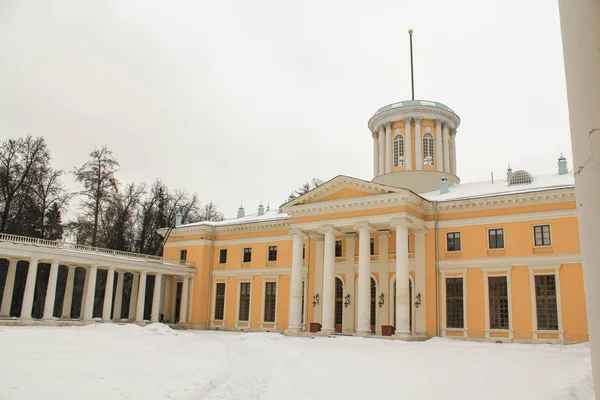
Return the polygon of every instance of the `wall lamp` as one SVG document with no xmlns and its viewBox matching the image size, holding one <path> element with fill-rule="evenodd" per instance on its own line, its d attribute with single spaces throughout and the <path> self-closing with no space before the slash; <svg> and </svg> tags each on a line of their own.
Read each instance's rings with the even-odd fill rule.
<svg viewBox="0 0 600 400">
<path fill-rule="evenodd" d="M 350 294 L 348 293 L 345 297 L 344 306 L 347 308 L 350 304 Z"/>
<path fill-rule="evenodd" d="M 420 292 L 416 295 L 415 302 L 415 307 L 418 308 L 421 304 L 421 294 Z"/>
<path fill-rule="evenodd" d="M 379 300 L 378 304 L 380 308 L 381 307 L 384 305 L 384 293 L 381 293 L 380 297 L 379 295 Z"/>
<path fill-rule="evenodd" d="M 317 307 L 315 306 L 319 305 L 319 295 L 318 293 L 313 296 L 313 307 Z"/>
</svg>

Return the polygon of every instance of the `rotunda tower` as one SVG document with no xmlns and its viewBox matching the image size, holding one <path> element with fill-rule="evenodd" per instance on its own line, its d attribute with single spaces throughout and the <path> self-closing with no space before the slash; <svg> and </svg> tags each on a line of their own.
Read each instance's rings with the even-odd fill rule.
<svg viewBox="0 0 600 400">
<path fill-rule="evenodd" d="M 408 189 L 418 194 L 439 189 L 441 178 L 445 176 L 450 186 L 459 182 L 456 170 L 456 157 L 455 136 L 461 119 L 447 106 L 437 102 L 420 100 L 409 100 L 388 105 L 381 108 L 369 119 L 368 126 L 373 138 L 373 182 Z"/>
</svg>

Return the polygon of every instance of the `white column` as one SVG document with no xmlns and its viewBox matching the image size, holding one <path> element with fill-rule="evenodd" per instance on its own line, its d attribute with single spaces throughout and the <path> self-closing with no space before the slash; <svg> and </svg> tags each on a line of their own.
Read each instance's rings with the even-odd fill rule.
<svg viewBox="0 0 600 400">
<path fill-rule="evenodd" d="M 155 279 L 152 304 L 151 319 L 152 322 L 158 322 L 159 318 L 159 310 L 161 294 L 162 282 L 162 274 L 156 274 Z"/>
<path fill-rule="evenodd" d="M 37 275 L 38 259 L 32 259 L 29 264 L 25 289 L 22 305 L 21 314 L 21 319 L 31 319 L 32 315 L 32 311 L 35 288 Z"/>
<path fill-rule="evenodd" d="M 415 243 L 415 288 L 413 288 L 415 293 L 414 298 L 420 293 L 421 297 L 421 303 L 418 309 L 416 309 L 415 316 L 416 322 L 415 320 L 416 333 L 426 335 L 426 270 L 425 259 L 426 255 L 425 250 L 425 239 L 426 229 L 421 229 L 423 230 L 414 231 Z"/>
<path fill-rule="evenodd" d="M 121 320 L 122 308 L 123 291 L 124 281 L 124 271 L 117 271 L 117 282 L 115 300 L 113 315 L 113 320 L 119 321 Z"/>
<path fill-rule="evenodd" d="M 293 237 L 292 262 L 290 289 L 289 322 L 287 331 L 290 333 L 295 333 L 301 331 L 302 327 L 302 268 L 303 262 L 302 258 L 303 240 L 303 236 L 300 230 L 295 229 L 290 231 L 290 233 Z"/>
<path fill-rule="evenodd" d="M 423 161 L 422 150 L 422 144 L 421 125 L 422 117 L 414 117 L 415 123 L 415 164 L 416 170 L 422 170 Z"/>
<path fill-rule="evenodd" d="M 182 293 L 180 309 L 180 318 L 178 323 L 181 324 L 186 324 L 187 322 L 188 295 L 189 285 L 189 279 L 188 277 L 184 277 L 182 287 Z"/>
<path fill-rule="evenodd" d="M 64 297 L 63 301 L 62 318 L 65 319 L 71 319 L 71 313 L 73 294 L 75 274 L 76 270 L 76 266 L 68 265 L 68 272 L 67 277 Z"/>
<path fill-rule="evenodd" d="M 396 300 L 396 336 L 401 337 L 406 337 L 410 335 L 410 320 L 409 309 L 410 305 L 409 292 L 409 266 L 408 243 L 408 234 L 407 221 L 401 219 L 392 221 L 391 226 L 396 228 Z"/>
<path fill-rule="evenodd" d="M 355 304 L 356 300 L 355 293 L 355 273 L 356 238 L 357 236 L 355 232 L 344 234 L 345 240 L 345 254 L 346 266 L 345 270 L 346 274 L 346 278 L 344 298 L 344 302 L 346 301 L 346 297 L 349 293 L 350 297 L 349 307 L 344 305 L 343 322 L 343 333 L 351 333 L 355 331 Z"/>
<path fill-rule="evenodd" d="M 9 317 L 12 303 L 17 264 L 19 260 L 17 259 L 10 259 L 5 284 L 0 312 L 0 316 L 5 317 Z"/>
<path fill-rule="evenodd" d="M 380 336 L 382 332 L 382 325 L 389 325 L 389 307 L 392 302 L 389 296 L 389 244 L 390 230 L 381 230 L 376 232 L 379 243 L 378 252 L 378 266 L 377 270 L 379 277 L 379 289 L 376 295 L 378 300 L 381 293 L 384 293 L 384 304 L 380 308 L 377 304 L 376 311 L 375 333 Z"/>
<path fill-rule="evenodd" d="M 324 267 L 323 282 L 322 309 L 322 333 L 331 333 L 335 332 L 335 261 L 335 238 L 336 230 L 330 226 L 324 228 L 321 230 L 324 235 Z"/>
<path fill-rule="evenodd" d="M 115 268 L 113 267 L 108 269 L 107 274 L 107 278 L 105 288 L 104 300 L 103 305 L 102 320 L 105 322 L 111 322 L 112 300 L 113 296 L 114 280 Z"/>
<path fill-rule="evenodd" d="M 52 261 L 50 269 L 49 278 L 46 293 L 44 307 L 43 319 L 49 320 L 53 319 L 57 282 L 57 278 L 59 266 L 59 261 Z"/>
<path fill-rule="evenodd" d="M 370 305 L 371 301 L 370 268 L 370 233 L 373 229 L 365 222 L 354 225 L 354 229 L 359 231 L 359 252 L 357 296 L 357 333 L 362 334 L 368 334 L 371 332 L 370 325 Z"/>
<path fill-rule="evenodd" d="M 412 132 L 411 122 L 412 118 L 405 118 L 405 161 L 406 171 L 412 170 L 412 149 L 411 130 Z"/>
<path fill-rule="evenodd" d="M 84 300 L 84 310 L 83 319 L 86 321 L 92 321 L 93 317 L 95 294 L 97 275 L 97 266 L 93 265 L 86 271 L 86 294 Z"/>
<path fill-rule="evenodd" d="M 451 151 L 450 149 L 451 157 L 451 173 L 455 175 L 457 175 L 456 158 L 456 146 L 455 142 L 456 136 L 456 129 L 451 129 L 450 134 L 450 141 Z"/>
<path fill-rule="evenodd" d="M 575 175 L 575 186 L 583 267 L 592 367 L 594 378 L 595 398 L 600 399 L 600 271 L 598 263 L 600 259 L 600 247 L 597 240 L 600 223 L 600 187 L 597 182 L 600 171 L 600 106 L 600 10 L 600 2 L 596 0 L 559 0 L 559 6 L 565 66 L 573 160 Z"/>
<path fill-rule="evenodd" d="M 450 151 L 449 130 L 449 126 L 447 122 L 446 121 L 443 125 L 443 150 L 444 168 L 444 172 L 450 172 Z"/>
<path fill-rule="evenodd" d="M 373 144 L 373 176 L 374 178 L 378 176 L 379 174 L 379 163 L 377 155 L 378 155 L 378 133 L 379 132 L 376 131 L 372 132 Z"/>
<path fill-rule="evenodd" d="M 385 162 L 386 168 L 386 173 L 388 173 L 392 172 L 392 131 L 391 126 L 392 128 L 392 122 L 388 122 L 385 124 L 386 128 L 386 142 L 385 146 L 386 150 Z"/>
<path fill-rule="evenodd" d="M 436 170 L 441 172 L 443 169 L 443 157 L 442 146 L 443 142 L 442 135 L 442 119 L 435 119 L 436 134 L 435 141 L 436 145 L 435 158 Z"/>
<path fill-rule="evenodd" d="M 146 287 L 146 280 L 147 276 L 146 272 L 141 272 L 140 274 L 138 291 L 137 298 L 136 318 L 135 321 L 138 322 L 143 322 L 144 318 L 145 299 Z"/>
<path fill-rule="evenodd" d="M 317 236 L 319 237 L 315 237 L 315 269 L 314 290 L 315 294 L 319 294 L 321 300 L 323 291 L 324 250 L 324 241 L 322 236 Z M 321 323 L 322 325 L 322 304 L 319 300 L 319 304 L 314 307 L 314 322 Z M 313 298 L 309 299 L 309 303 L 312 307 Z"/>
<path fill-rule="evenodd" d="M 381 175 L 385 173 L 385 166 L 384 162 L 385 158 L 385 136 L 384 127 L 383 125 L 379 125 L 379 130 L 378 128 L 379 133 L 378 135 L 379 153 L 378 157 L 379 167 L 379 174 Z"/>
<path fill-rule="evenodd" d="M 140 277 L 138 272 L 132 272 L 132 284 L 130 292 L 130 299 L 129 310 L 127 319 L 131 321 L 135 321 L 136 319 L 137 302 L 139 287 L 139 283 Z"/>
</svg>

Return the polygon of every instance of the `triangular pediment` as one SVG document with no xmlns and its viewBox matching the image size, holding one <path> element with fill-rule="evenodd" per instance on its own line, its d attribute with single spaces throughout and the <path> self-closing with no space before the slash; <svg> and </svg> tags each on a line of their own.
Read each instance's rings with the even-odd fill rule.
<svg viewBox="0 0 600 400">
<path fill-rule="evenodd" d="M 305 194 L 283 205 L 284 208 L 296 206 L 336 200 L 350 199 L 369 196 L 404 192 L 403 189 L 396 188 L 341 175 L 336 177 Z"/>
</svg>

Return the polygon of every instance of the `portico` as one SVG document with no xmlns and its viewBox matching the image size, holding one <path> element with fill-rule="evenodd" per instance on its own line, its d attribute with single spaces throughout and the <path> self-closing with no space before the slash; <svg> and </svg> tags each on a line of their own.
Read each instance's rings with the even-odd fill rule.
<svg viewBox="0 0 600 400">
<path fill-rule="evenodd" d="M 157 257 L 53 241 L 4 234 L 0 234 L 0 259 L 9 260 L 0 309 L 0 323 L 13 325 L 39 323 L 54 324 L 70 324 L 98 322 L 135 322 L 139 324 L 164 320 L 186 326 L 188 319 L 188 302 L 189 278 L 195 276 L 195 267 L 190 263 L 182 263 Z M 171 313 L 172 305 L 176 300 L 172 286 L 182 283 L 182 294 L 179 306 L 180 316 L 177 321 Z M 164 296 L 168 291 L 169 297 Z"/>
</svg>

